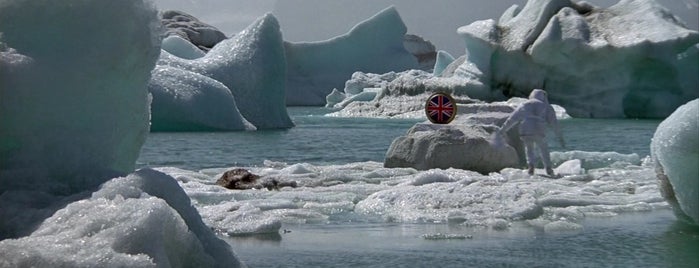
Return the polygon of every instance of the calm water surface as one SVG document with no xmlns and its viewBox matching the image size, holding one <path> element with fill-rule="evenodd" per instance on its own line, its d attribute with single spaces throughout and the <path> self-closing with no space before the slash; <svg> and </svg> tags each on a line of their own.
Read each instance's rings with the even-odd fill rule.
<svg viewBox="0 0 699 268">
<path fill-rule="evenodd" d="M 291 107 L 289 113 L 297 127 L 284 130 L 272 130 L 245 132 L 150 133 L 137 163 L 139 167 L 173 166 L 193 170 L 216 167 L 245 166 L 261 166 L 264 160 L 286 162 L 291 164 L 304 162 L 319 165 L 371 161 L 383 162 L 385 154 L 392 141 L 397 137 L 405 134 L 410 127 L 421 120 L 397 120 L 350 118 L 336 118 L 322 116 L 331 110 L 321 108 Z M 607 120 L 571 119 L 561 121 L 562 129 L 569 150 L 598 151 L 613 151 L 621 153 L 637 153 L 642 157 L 648 155 L 650 141 L 659 121 L 655 120 Z M 561 150 L 556 142 L 550 142 L 552 151 Z"/>
</svg>

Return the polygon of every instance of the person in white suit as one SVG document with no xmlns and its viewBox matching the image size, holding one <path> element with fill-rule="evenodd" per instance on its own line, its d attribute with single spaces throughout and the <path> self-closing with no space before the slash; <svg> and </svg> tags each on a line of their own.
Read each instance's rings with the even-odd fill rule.
<svg viewBox="0 0 699 268">
<path fill-rule="evenodd" d="M 519 123 L 519 136 L 525 146 L 527 161 L 529 175 L 533 175 L 538 161 L 538 156 L 540 156 L 547 174 L 554 177 L 548 146 L 546 139 L 546 131 L 548 127 L 552 128 L 562 147 L 566 147 L 563 139 L 553 107 L 549 104 L 547 94 L 543 89 L 534 89 L 530 94 L 528 100 L 520 105 L 508 118 L 498 132 L 498 135 L 502 135 L 515 125 Z"/>
</svg>

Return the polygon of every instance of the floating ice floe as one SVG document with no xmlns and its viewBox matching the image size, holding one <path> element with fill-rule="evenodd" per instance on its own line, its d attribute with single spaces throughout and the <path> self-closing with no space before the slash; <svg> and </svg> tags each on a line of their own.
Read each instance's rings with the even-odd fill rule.
<svg viewBox="0 0 699 268">
<path fill-rule="evenodd" d="M 660 194 L 652 167 L 644 164 L 586 169 L 580 165 L 588 158 L 569 160 L 555 169 L 563 178 L 551 179 L 540 176 L 529 176 L 524 170 L 508 169 L 485 175 L 472 171 L 456 169 L 435 169 L 420 171 L 410 168 L 385 168 L 382 163 L 366 162 L 341 165 L 317 166 L 303 163 L 290 165 L 266 161 L 265 166 L 248 168 L 263 177 L 271 177 L 281 181 L 292 180 L 298 183 L 298 188 L 283 188 L 279 191 L 257 190 L 229 190 L 214 184 L 216 179 L 226 168 L 190 171 L 173 168 L 159 168 L 159 170 L 176 178 L 202 216 L 205 223 L 222 233 L 230 235 L 278 233 L 284 223 L 301 224 L 359 222 L 436 223 L 487 227 L 497 230 L 507 230 L 513 223 L 522 224 L 552 232 L 582 229 L 581 221 L 587 217 L 610 217 L 622 213 L 639 212 L 669 208 Z M 596 158 L 603 153 L 588 152 L 582 156 Z M 616 161 L 625 161 L 626 156 L 618 155 Z M 563 162 L 554 155 L 554 161 Z M 543 170 L 536 171 L 543 175 Z"/>
<path fill-rule="evenodd" d="M 680 107 L 659 125 L 653 137 L 651 144 L 651 152 L 663 195 L 673 207 L 679 218 L 695 224 L 699 224 L 699 103 L 699 99 L 695 99 Z"/>
<path fill-rule="evenodd" d="M 162 52 L 148 90 L 154 93 L 154 99 L 153 124 L 165 130 L 178 130 L 183 131 L 209 129 L 228 130 L 289 128 L 294 125 L 287 113 L 285 99 L 286 61 L 282 37 L 278 22 L 272 14 L 266 14 L 254 22 L 244 30 L 233 37 L 222 41 L 212 48 L 205 56 L 192 60 L 183 59 L 166 52 Z M 192 114 L 183 117 L 182 114 Z"/>
</svg>

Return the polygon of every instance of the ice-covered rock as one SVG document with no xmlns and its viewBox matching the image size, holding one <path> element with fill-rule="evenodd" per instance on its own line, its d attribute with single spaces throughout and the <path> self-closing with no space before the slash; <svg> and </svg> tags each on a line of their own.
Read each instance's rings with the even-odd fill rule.
<svg viewBox="0 0 699 268">
<path fill-rule="evenodd" d="M 68 204 L 43 222 L 31 235 L 16 239 L 8 239 L 0 241 L 0 267 L 11 267 L 39 266 L 44 267 L 156 267 L 185 267 L 189 266 L 206 267 L 243 267 L 228 244 L 216 237 L 209 227 L 204 224 L 196 209 L 190 204 L 190 199 L 179 186 L 173 178 L 157 171 L 147 169 L 138 171 L 126 177 L 110 180 L 88 198 Z"/>
<path fill-rule="evenodd" d="M 467 104 L 457 106 L 458 115 L 456 120 L 447 125 L 442 125 L 427 123 L 418 123 L 409 130 L 406 135 L 396 138 L 388 149 L 384 163 L 385 167 L 411 167 L 420 170 L 425 170 L 435 168 L 457 168 L 475 171 L 483 173 L 496 172 L 507 167 L 516 167 L 521 163 L 519 156 L 523 154 L 521 141 L 515 138 L 516 131 L 510 134 L 514 138 L 508 139 L 509 143 L 493 144 L 492 139 L 494 134 L 504 122 L 513 108 L 505 104 Z"/>
<path fill-rule="evenodd" d="M 162 49 L 178 57 L 185 59 L 194 59 L 204 57 L 205 53 L 188 41 L 181 37 L 177 35 L 171 35 L 163 39 L 162 44 Z"/>
<path fill-rule="evenodd" d="M 178 36 L 204 51 L 207 51 L 223 40 L 227 38 L 225 34 L 214 27 L 201 21 L 193 16 L 181 11 L 170 10 L 159 13 L 161 22 L 165 29 L 164 36 Z"/>
<path fill-rule="evenodd" d="M 229 129 L 248 129 L 237 119 L 240 115 L 257 129 L 288 128 L 294 126 L 286 111 L 285 98 L 285 89 L 286 69 L 283 42 L 278 22 L 272 14 L 266 14 L 254 22 L 243 31 L 231 38 L 220 42 L 203 57 L 193 60 L 185 60 L 167 53 L 161 53 L 158 66 L 168 66 L 172 68 L 157 68 L 163 75 L 153 76 L 156 80 L 160 79 L 165 81 L 152 81 L 150 85 L 191 85 L 187 88 L 169 89 L 167 99 L 173 102 L 163 106 L 178 109 L 171 111 L 165 111 L 164 116 L 173 116 L 198 110 L 205 110 L 199 113 L 210 115 L 226 109 L 232 114 L 214 116 L 214 118 L 190 117 L 197 120 L 196 124 L 213 126 L 211 121 L 216 120 L 215 126 L 234 126 Z M 225 86 L 232 94 L 233 98 L 226 96 L 217 104 L 227 102 L 228 107 L 212 107 L 210 101 L 204 101 L 176 104 L 182 100 L 180 94 L 191 96 L 199 96 L 199 99 L 213 100 L 222 96 L 221 86 Z M 170 121 L 178 121 L 180 118 L 165 118 Z M 241 115 L 235 113 L 236 106 Z M 185 73 L 190 75 L 178 75 Z"/>
<path fill-rule="evenodd" d="M 356 71 L 376 73 L 384 73 L 418 68 L 418 60 L 404 48 L 404 40 L 407 29 L 395 7 L 389 7 L 370 18 L 356 25 L 346 34 L 325 41 L 311 42 L 285 43 L 286 55 L 286 62 L 288 66 L 286 104 L 291 106 L 306 105 L 320 106 L 325 105 L 325 97 L 335 88 L 341 88 L 346 80 Z"/>
<path fill-rule="evenodd" d="M 699 164 L 699 116 L 699 99 L 695 99 L 680 107 L 659 125 L 652 139 L 651 146 L 651 152 L 659 182 L 661 191 L 663 195 L 673 207 L 679 218 L 686 220 L 695 224 L 699 224 Z"/>
<path fill-rule="evenodd" d="M 658 118 L 667 116 L 679 105 L 699 96 L 699 79 L 696 74 L 688 75 L 684 70 L 696 70 L 699 60 L 696 53 L 699 33 L 686 28 L 673 14 L 652 0 L 631 1 L 623 0 L 608 8 L 600 8 L 581 2 L 550 0 L 530 0 L 523 8 L 513 7 L 507 10 L 497 23 L 493 20 L 478 21 L 460 28 L 458 32 L 464 38 L 467 50 L 465 61 L 459 65 L 453 75 L 479 81 L 492 90 L 495 98 L 498 92 L 502 92 L 507 96 L 524 96 L 534 88 L 544 88 L 549 94 L 551 102 L 564 106 L 573 117 L 643 117 Z"/>
<path fill-rule="evenodd" d="M 411 34 L 405 35 L 404 46 L 406 50 L 414 56 L 415 56 L 418 61 L 419 69 L 426 71 L 432 71 L 436 61 L 437 52 L 435 47 L 430 41 L 426 40 L 419 36 Z"/>
<path fill-rule="evenodd" d="M 97 186 L 117 174 L 126 174 L 134 169 L 136 160 L 148 133 L 149 107 L 147 84 L 160 50 L 157 15 L 153 6 L 137 0 L 110 3 L 99 1 L 4 1 L 0 6 L 0 164 L 0 195 L 9 190 L 27 190 L 66 194 L 75 193 Z"/>
</svg>

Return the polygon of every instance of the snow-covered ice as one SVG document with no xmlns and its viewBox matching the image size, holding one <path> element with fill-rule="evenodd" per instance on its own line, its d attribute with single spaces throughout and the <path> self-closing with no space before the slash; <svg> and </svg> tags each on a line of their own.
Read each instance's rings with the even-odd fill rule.
<svg viewBox="0 0 699 268">
<path fill-rule="evenodd" d="M 435 169 L 420 171 L 410 168 L 385 168 L 382 163 L 368 162 L 321 166 L 304 163 L 290 164 L 267 161 L 263 167 L 248 167 L 253 173 L 283 181 L 297 181 L 299 188 L 283 188 L 279 191 L 259 190 L 229 190 L 215 184 L 216 179 L 227 169 L 221 168 L 191 171 L 174 168 L 159 168 L 158 170 L 175 177 L 201 213 L 206 224 L 225 234 L 232 235 L 278 232 L 283 224 L 366 222 L 427 223 L 447 223 L 506 230 L 513 224 L 522 224 L 552 232 L 582 228 L 581 221 L 587 217 L 612 217 L 621 213 L 649 211 L 656 209 L 667 209 L 668 205 L 660 195 L 653 168 L 648 162 L 622 165 L 612 164 L 603 167 L 584 169 L 581 165 L 587 158 L 565 161 L 552 153 L 553 161 L 562 164 L 555 169 L 564 176 L 559 179 L 550 179 L 538 176 L 530 177 L 524 170 L 507 168 L 498 173 L 482 174 L 472 171 L 456 169 Z M 613 162 L 625 162 L 625 155 L 613 156 L 603 153 L 587 152 L 579 156 L 594 158 L 612 157 Z"/>
<path fill-rule="evenodd" d="M 47 219 L 31 235 L 15 239 L 7 239 L 0 241 L 0 267 L 22 267 L 29 266 L 52 267 L 236 267 L 242 266 L 228 244 L 218 238 L 202 221 L 197 210 L 190 205 L 190 199 L 171 176 L 145 168 L 125 177 L 112 179 L 103 185 L 88 198 L 70 203 Z"/>
<path fill-rule="evenodd" d="M 679 218 L 687 220 L 699 225 L 699 103 L 699 99 L 695 99 L 680 107 L 659 125 L 652 139 L 651 146 L 651 152 L 662 189 L 664 195 L 673 206 Z"/>
</svg>

